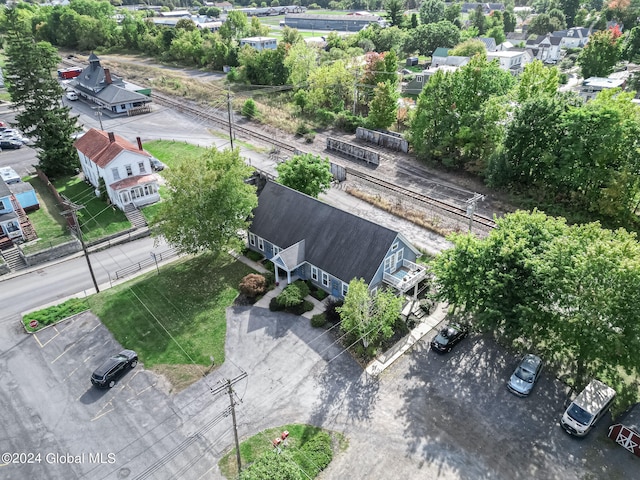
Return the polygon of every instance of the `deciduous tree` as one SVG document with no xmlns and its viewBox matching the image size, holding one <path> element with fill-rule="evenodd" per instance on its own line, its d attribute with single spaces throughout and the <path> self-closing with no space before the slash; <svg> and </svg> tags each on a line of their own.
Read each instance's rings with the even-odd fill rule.
<svg viewBox="0 0 640 480">
<path fill-rule="evenodd" d="M 313 197 L 317 198 L 320 193 L 326 192 L 329 188 L 333 178 L 329 161 L 313 154 L 303 154 L 299 155 L 295 155 L 285 162 L 279 164 L 275 167 L 278 174 L 277 182 Z"/>
<path fill-rule="evenodd" d="M 347 332 L 358 338 L 366 348 L 381 339 L 392 337 L 393 333 L 393 327 L 400 313 L 402 303 L 402 299 L 389 290 L 379 289 L 374 295 L 370 294 L 367 284 L 361 279 L 353 279 L 349 284 L 348 292 L 344 300 L 344 304 L 336 309 L 340 314 L 342 331 Z"/>
<path fill-rule="evenodd" d="M 397 89 L 391 82 L 381 82 L 375 87 L 370 105 L 370 110 L 367 119 L 367 124 L 372 128 L 385 129 L 392 125 L 397 119 L 397 103 L 399 96 Z"/>
<path fill-rule="evenodd" d="M 166 238 L 169 243 L 183 253 L 193 254 L 208 252 L 216 255 L 231 247 L 240 248 L 241 243 L 237 232 L 246 230 L 251 212 L 258 205 L 254 187 L 243 181 L 251 175 L 252 169 L 245 164 L 237 149 L 220 151 L 213 148 L 200 157 L 187 162 L 183 162 L 166 171 L 167 188 L 169 193 L 169 198 L 159 204 L 159 210 L 153 222 L 154 232 Z"/>
<path fill-rule="evenodd" d="M 588 43 L 582 50 L 577 60 L 577 64 L 581 67 L 581 73 L 583 78 L 598 77 L 606 77 L 613 72 L 613 68 L 620 57 L 620 43 L 618 38 L 612 30 L 606 30 L 595 32 L 590 38 Z"/>
<path fill-rule="evenodd" d="M 421 4 L 419 10 L 421 24 L 425 24 L 434 23 L 444 20 L 445 5 L 443 1 L 439 0 L 424 0 Z"/>
</svg>

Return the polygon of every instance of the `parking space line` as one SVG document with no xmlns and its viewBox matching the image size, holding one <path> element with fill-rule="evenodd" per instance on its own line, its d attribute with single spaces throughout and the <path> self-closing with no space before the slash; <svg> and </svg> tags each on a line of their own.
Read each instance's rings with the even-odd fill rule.
<svg viewBox="0 0 640 480">
<path fill-rule="evenodd" d="M 55 363 L 58 360 L 67 353 L 70 349 L 69 347 L 68 349 L 64 351 L 53 360 L 52 359 L 51 364 Z"/>
<path fill-rule="evenodd" d="M 39 345 L 41 349 L 42 347 L 43 349 L 43 346 L 41 342 L 39 340 L 37 336 L 37 333 L 35 333 L 34 332 L 33 337 Z"/>
<path fill-rule="evenodd" d="M 96 420 L 97 420 L 107 414 L 115 410 L 112 407 L 111 409 L 100 414 L 91 419 L 91 423 L 92 422 Z"/>
<path fill-rule="evenodd" d="M 77 371 L 79 367 L 76 367 L 68 376 L 63 379 L 63 382 L 67 382 L 65 381 L 67 380 Z"/>
</svg>

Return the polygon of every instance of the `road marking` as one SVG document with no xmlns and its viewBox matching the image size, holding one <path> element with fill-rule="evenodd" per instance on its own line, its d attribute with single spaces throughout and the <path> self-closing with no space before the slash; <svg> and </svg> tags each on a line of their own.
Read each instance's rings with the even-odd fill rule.
<svg viewBox="0 0 640 480">
<path fill-rule="evenodd" d="M 64 351 L 53 360 L 52 359 L 51 364 L 55 363 L 58 360 L 68 352 L 72 348 L 68 348 L 68 349 Z"/>
<path fill-rule="evenodd" d="M 199 477 L 198 476 L 198 480 L 204 479 L 206 475 L 208 479 L 209 478 L 211 477 L 208 474 L 218 467 L 215 464 L 214 466 L 209 469 L 209 470 Z"/>
<path fill-rule="evenodd" d="M 78 369 L 80 367 L 76 367 L 68 376 L 63 379 L 63 382 L 67 382 L 65 381 L 70 378 Z"/>
<path fill-rule="evenodd" d="M 96 420 L 97 420 L 103 416 L 106 415 L 111 412 L 115 410 L 113 408 L 109 410 L 98 415 L 91 419 L 91 423 L 92 422 Z"/>
<path fill-rule="evenodd" d="M 41 349 L 42 347 L 43 349 L 43 346 L 41 342 L 39 340 L 37 336 L 34 332 L 33 337 L 39 345 Z"/>
</svg>

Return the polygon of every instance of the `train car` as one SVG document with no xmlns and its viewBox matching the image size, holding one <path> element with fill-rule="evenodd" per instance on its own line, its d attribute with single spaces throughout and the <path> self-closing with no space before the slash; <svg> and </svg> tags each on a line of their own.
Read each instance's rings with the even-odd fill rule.
<svg viewBox="0 0 640 480">
<path fill-rule="evenodd" d="M 78 76 L 79 76 L 83 69 L 80 67 L 69 67 L 71 68 L 61 69 L 63 70 L 58 70 L 58 77 L 66 80 L 74 78 Z"/>
</svg>

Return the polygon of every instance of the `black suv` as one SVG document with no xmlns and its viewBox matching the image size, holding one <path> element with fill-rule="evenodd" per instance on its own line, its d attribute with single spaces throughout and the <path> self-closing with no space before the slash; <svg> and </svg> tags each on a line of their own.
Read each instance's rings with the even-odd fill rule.
<svg viewBox="0 0 640 480">
<path fill-rule="evenodd" d="M 136 352 L 129 350 L 123 350 L 122 352 L 109 358 L 99 367 L 94 371 L 91 377 L 92 384 L 101 388 L 112 388 L 116 383 L 117 379 L 121 377 L 128 369 L 132 369 L 137 365 L 138 359 Z"/>
<path fill-rule="evenodd" d="M 431 342 L 432 349 L 438 352 L 443 353 L 450 352 L 455 345 L 468 335 L 467 327 L 452 323 L 440 330 L 436 337 Z"/>
</svg>

